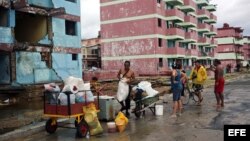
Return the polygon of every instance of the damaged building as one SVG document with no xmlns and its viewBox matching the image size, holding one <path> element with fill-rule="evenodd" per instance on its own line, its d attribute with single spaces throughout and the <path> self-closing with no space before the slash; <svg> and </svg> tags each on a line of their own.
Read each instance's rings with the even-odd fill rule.
<svg viewBox="0 0 250 141">
<path fill-rule="evenodd" d="M 80 21 L 80 0 L 0 0 L 0 73 L 0 93 L 3 94 L 7 92 L 9 93 L 13 88 L 22 88 L 26 90 L 30 87 L 35 85 L 52 82 L 60 82 L 65 78 L 69 76 L 82 77 L 82 67 Z"/>
</svg>

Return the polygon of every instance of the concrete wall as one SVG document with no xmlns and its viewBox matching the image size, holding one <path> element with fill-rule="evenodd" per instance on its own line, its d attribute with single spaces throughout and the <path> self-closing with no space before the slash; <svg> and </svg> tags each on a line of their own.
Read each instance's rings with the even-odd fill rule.
<svg viewBox="0 0 250 141">
<path fill-rule="evenodd" d="M 67 14 L 76 15 L 76 16 L 80 16 L 80 0 L 76 0 L 76 2 L 72 2 L 64 0 L 52 0 L 53 3 L 55 8 L 64 7 L 66 11 Z"/>
<path fill-rule="evenodd" d="M 77 59 L 78 60 L 72 60 L 72 54 L 54 53 L 52 55 L 52 65 L 55 70 L 62 79 L 64 79 L 68 77 L 69 76 L 73 76 L 77 77 L 82 78 L 82 58 L 81 54 L 78 54 Z"/>
<path fill-rule="evenodd" d="M 44 61 L 41 61 L 41 56 L 39 52 L 16 52 L 16 78 L 17 83 L 26 84 L 30 84 L 48 82 L 58 80 L 60 80 L 60 78 L 55 76 L 55 74 L 51 69 L 47 68 L 47 67 Z"/>
<path fill-rule="evenodd" d="M 31 5 L 39 6 L 40 7 L 53 8 L 54 6 L 52 0 L 28 0 L 28 3 Z"/>
<path fill-rule="evenodd" d="M 7 27 L 0 27 L 0 43 L 13 43 L 13 38 L 11 30 L 11 28 Z"/>
</svg>

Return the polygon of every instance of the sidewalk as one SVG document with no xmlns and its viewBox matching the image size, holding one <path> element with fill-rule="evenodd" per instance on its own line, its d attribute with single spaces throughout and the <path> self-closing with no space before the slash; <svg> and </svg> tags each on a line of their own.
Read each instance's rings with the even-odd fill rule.
<svg viewBox="0 0 250 141">
<path fill-rule="evenodd" d="M 45 130 L 45 121 L 41 122 L 22 127 L 22 128 L 14 130 L 14 131 L 6 133 L 0 136 L 0 139 L 1 141 L 15 139 L 13 138 L 18 138 L 31 135 Z M 226 84 L 227 84 L 233 81 L 248 77 L 250 77 L 250 75 L 249 73 L 247 74 L 231 73 L 233 74 L 228 74 L 225 76 L 226 80 Z M 207 84 L 206 87 L 210 87 L 214 85 L 214 81 L 213 79 L 209 79 Z"/>
</svg>

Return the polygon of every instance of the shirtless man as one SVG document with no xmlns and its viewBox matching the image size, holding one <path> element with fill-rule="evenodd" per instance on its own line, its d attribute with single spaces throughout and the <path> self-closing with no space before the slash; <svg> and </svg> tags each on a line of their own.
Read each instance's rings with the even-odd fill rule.
<svg viewBox="0 0 250 141">
<path fill-rule="evenodd" d="M 225 82 L 224 77 L 224 73 L 223 68 L 221 64 L 220 60 L 216 59 L 215 58 L 214 63 L 215 68 L 213 68 L 215 76 L 214 75 L 215 79 L 215 83 L 214 92 L 216 97 L 217 103 L 217 109 L 221 107 L 224 107 L 224 95 L 223 97 L 224 85 Z"/>
<path fill-rule="evenodd" d="M 135 78 L 134 72 L 130 69 L 130 63 L 129 61 L 125 61 L 124 65 L 124 69 L 120 69 L 117 75 L 117 77 L 119 80 L 123 78 L 126 78 L 127 80 L 127 82 L 129 86 L 129 93 L 125 101 L 125 106 L 123 101 L 120 102 L 120 103 L 122 107 L 120 111 L 126 110 L 126 114 L 127 118 L 129 116 L 129 112 L 128 111 L 130 108 L 130 99 L 131 89 L 132 89 L 130 85 L 131 83 Z"/>
</svg>

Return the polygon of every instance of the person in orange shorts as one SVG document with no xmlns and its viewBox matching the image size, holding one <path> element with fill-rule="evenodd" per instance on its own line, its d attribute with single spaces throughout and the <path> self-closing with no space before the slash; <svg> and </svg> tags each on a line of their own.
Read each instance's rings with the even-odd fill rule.
<svg viewBox="0 0 250 141">
<path fill-rule="evenodd" d="M 224 71 L 222 66 L 220 60 L 216 59 L 214 61 L 214 66 L 215 66 L 214 70 L 215 74 L 214 72 L 215 81 L 214 92 L 216 97 L 217 103 L 217 108 L 224 107 L 224 95 L 223 97 L 224 87 L 225 82 L 224 77 Z"/>
</svg>

